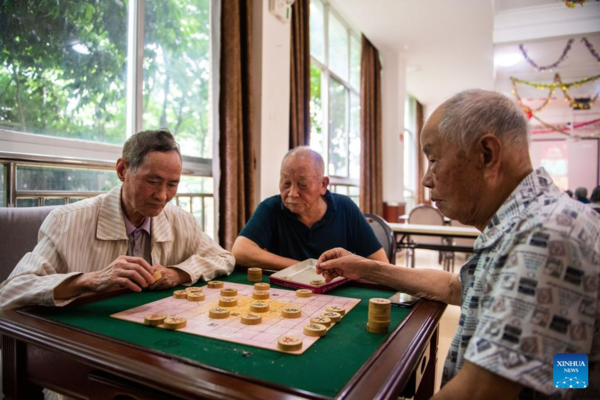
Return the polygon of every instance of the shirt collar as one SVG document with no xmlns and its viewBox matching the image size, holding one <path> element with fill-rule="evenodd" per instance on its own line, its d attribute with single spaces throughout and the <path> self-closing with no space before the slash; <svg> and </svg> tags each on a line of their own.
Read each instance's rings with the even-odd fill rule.
<svg viewBox="0 0 600 400">
<path fill-rule="evenodd" d="M 473 247 L 477 251 L 491 246 L 518 223 L 522 220 L 523 214 L 534 200 L 545 193 L 559 190 L 554 184 L 552 179 L 544 168 L 540 167 L 525 177 L 500 207 L 494 215 L 482 233 L 477 239 Z"/>
<path fill-rule="evenodd" d="M 127 235 L 129 236 L 135 232 L 135 231 L 144 230 L 150 235 L 151 235 L 151 218 L 146 217 L 143 224 L 139 227 L 141 228 L 136 228 L 130 221 L 126 215 L 123 211 L 123 216 Z"/>
</svg>

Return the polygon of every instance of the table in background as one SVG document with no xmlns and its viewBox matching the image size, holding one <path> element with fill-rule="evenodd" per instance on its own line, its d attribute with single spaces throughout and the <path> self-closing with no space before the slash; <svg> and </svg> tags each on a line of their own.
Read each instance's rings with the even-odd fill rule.
<svg viewBox="0 0 600 400">
<path fill-rule="evenodd" d="M 475 239 L 479 236 L 480 231 L 472 227 L 445 226 L 433 225 L 428 225 L 401 223 L 388 223 L 397 238 L 397 244 L 398 248 L 418 248 L 442 251 L 451 251 L 472 253 L 474 248 L 466 246 L 454 246 L 450 244 L 426 244 L 412 243 L 408 241 L 409 235 L 434 236 L 450 239 L 455 238 L 462 238 Z"/>
<path fill-rule="evenodd" d="M 151 398 L 186 398 L 245 399 L 249 397 L 275 399 L 323 399 L 332 397 L 349 399 L 410 397 L 417 390 L 415 398 L 429 398 L 433 393 L 439 332 L 438 324 L 445 307 L 443 303 L 421 300 L 409 311 L 393 307 L 392 320 L 398 326 L 386 336 L 365 333 L 368 297 L 389 297 L 393 292 L 386 288 L 349 283 L 326 294 L 364 299 L 326 337 L 318 341 L 301 357 L 197 336 L 144 326 L 110 318 L 110 314 L 168 296 L 171 292 L 156 292 L 128 293 L 117 296 L 98 296 L 76 305 L 70 305 L 62 309 L 35 307 L 19 310 L 0 310 L 0 331 L 2 335 L 3 390 L 7 399 L 42 399 L 41 386 L 75 397 L 111 398 L 117 394 Z M 342 370 L 353 363 L 359 363 L 343 383 L 335 382 L 336 368 Z M 221 280 L 246 284 L 246 273 L 236 272 Z M 330 388 L 337 386 L 334 393 L 327 394 Z M 337 349 L 333 357 L 330 349 Z"/>
</svg>

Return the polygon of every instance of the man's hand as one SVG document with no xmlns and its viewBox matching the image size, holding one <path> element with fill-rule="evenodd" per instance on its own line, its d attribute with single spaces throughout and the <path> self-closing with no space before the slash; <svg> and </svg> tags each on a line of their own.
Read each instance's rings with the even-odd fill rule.
<svg viewBox="0 0 600 400">
<path fill-rule="evenodd" d="M 317 273 L 322 274 L 326 281 L 329 282 L 339 276 L 345 277 L 354 280 L 364 279 L 366 270 L 372 262 L 362 257 L 356 255 L 342 248 L 335 248 L 322 254 L 319 258 L 316 265 Z"/>
<path fill-rule="evenodd" d="M 154 283 L 153 275 L 155 269 L 147 263 L 143 258 L 126 256 L 120 256 L 107 267 L 102 270 L 83 274 L 76 277 L 72 283 L 74 288 L 79 288 L 78 292 L 92 292 L 101 293 L 111 291 L 120 288 L 127 288 L 133 291 L 138 292 Z M 61 298 L 61 295 L 56 298 Z"/>
<path fill-rule="evenodd" d="M 167 268 L 161 265 L 157 264 L 153 266 L 155 272 L 161 272 L 162 277 L 153 284 L 149 286 L 149 289 L 156 290 L 161 290 L 168 289 L 173 287 L 191 281 L 190 275 L 185 272 L 177 268 Z"/>
</svg>

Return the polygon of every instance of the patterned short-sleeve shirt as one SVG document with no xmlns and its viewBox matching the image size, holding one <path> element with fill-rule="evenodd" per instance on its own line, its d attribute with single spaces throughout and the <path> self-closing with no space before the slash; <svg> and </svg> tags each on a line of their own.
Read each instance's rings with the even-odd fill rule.
<svg viewBox="0 0 600 400">
<path fill-rule="evenodd" d="M 502 205 L 474 244 L 474 254 L 461 269 L 460 276 L 462 286 L 461 313 L 459 324 L 445 363 L 443 380 L 444 384 L 456 375 L 466 360 L 526 387 L 520 398 L 547 397 L 600 398 L 600 327 L 599 279 L 600 275 L 600 215 L 585 205 L 575 201 L 560 192 L 544 169 L 540 168 L 527 176 Z M 553 384 L 552 360 L 556 353 L 586 353 L 589 358 L 590 388 L 582 390 L 557 390 Z"/>
</svg>

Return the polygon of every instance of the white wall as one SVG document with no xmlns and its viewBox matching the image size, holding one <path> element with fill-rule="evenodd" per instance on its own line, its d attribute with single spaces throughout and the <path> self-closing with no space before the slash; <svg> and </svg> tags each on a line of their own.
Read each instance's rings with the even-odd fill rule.
<svg viewBox="0 0 600 400">
<path fill-rule="evenodd" d="M 406 62 L 394 52 L 380 51 L 382 62 L 382 107 L 383 163 L 383 198 L 385 202 L 403 202 L 403 178 L 404 174 L 403 165 L 404 144 L 400 139 L 400 135 L 404 130 L 404 107 L 406 95 Z"/>
<path fill-rule="evenodd" d="M 257 160 L 256 185 L 258 202 L 279 193 L 278 187 L 280 163 L 289 147 L 289 101 L 290 45 L 291 25 L 282 23 L 268 12 L 268 0 L 254 0 L 253 5 L 253 69 L 254 129 Z M 384 201 L 393 202 L 403 201 L 403 144 L 399 138 L 404 128 L 404 103 L 406 95 L 406 64 L 395 52 L 381 52 L 383 68 L 382 72 L 383 188 Z"/>
<path fill-rule="evenodd" d="M 268 11 L 268 0 L 253 0 L 253 84 L 254 130 L 257 159 L 256 181 L 257 185 L 257 198 L 258 202 L 279 193 L 278 187 L 280 162 L 289 148 L 289 115 L 290 75 L 290 57 L 291 23 L 284 24 Z"/>
</svg>

